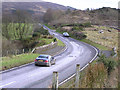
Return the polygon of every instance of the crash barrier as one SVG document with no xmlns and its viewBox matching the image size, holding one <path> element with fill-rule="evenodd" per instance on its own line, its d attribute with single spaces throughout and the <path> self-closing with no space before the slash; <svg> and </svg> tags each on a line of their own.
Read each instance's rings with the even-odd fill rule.
<svg viewBox="0 0 120 90">
<path fill-rule="evenodd" d="M 57 46 L 57 42 L 53 42 L 47 45 L 42 46 L 34 48 L 31 53 L 41 53 L 41 51 L 43 51 L 51 49 Z"/>
</svg>

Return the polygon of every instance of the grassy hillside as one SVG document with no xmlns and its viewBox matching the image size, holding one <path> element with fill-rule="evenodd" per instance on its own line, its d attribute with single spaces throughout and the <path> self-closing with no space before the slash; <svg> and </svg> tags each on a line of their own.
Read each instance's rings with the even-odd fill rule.
<svg viewBox="0 0 120 90">
<path fill-rule="evenodd" d="M 98 26 L 93 26 L 93 29 L 92 30 L 88 28 L 87 27 L 85 31 L 82 32 L 86 33 L 87 37 L 86 39 L 90 40 L 91 41 L 99 44 L 105 46 L 109 48 L 114 48 L 115 46 L 118 50 L 118 31 L 114 29 L 108 28 L 110 27 Z M 103 33 L 100 33 L 101 30 L 103 30 Z"/>
<path fill-rule="evenodd" d="M 117 26 L 118 24 L 118 17 L 119 9 L 117 9 L 106 7 L 102 7 L 104 8 L 101 8 L 93 10 L 77 10 L 71 11 L 73 10 L 66 11 L 64 15 L 63 15 L 58 19 L 57 19 L 50 23 L 53 25 L 56 24 L 63 24 L 78 23 L 91 22 L 93 24 L 104 25 L 113 26 Z"/>
</svg>

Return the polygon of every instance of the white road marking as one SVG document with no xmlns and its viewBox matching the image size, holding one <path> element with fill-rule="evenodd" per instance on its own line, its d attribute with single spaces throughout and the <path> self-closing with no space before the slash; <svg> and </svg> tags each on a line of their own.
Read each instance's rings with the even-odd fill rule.
<svg viewBox="0 0 120 90">
<path fill-rule="evenodd" d="M 95 49 L 96 53 L 94 57 L 90 60 L 90 62 L 85 65 L 81 70 L 80 68 L 80 71 L 84 70 L 89 64 L 90 63 L 97 57 L 98 53 L 98 51 L 94 46 L 90 45 L 88 45 Z M 63 81 L 58 84 L 59 86 L 63 84 L 64 83 L 69 80 L 76 75 L 76 73 L 74 74 Z"/>
<path fill-rule="evenodd" d="M 8 83 L 1 86 L 0 87 L 0 88 L 4 88 L 3 87 L 11 84 L 17 82 L 15 81 Z"/>
</svg>

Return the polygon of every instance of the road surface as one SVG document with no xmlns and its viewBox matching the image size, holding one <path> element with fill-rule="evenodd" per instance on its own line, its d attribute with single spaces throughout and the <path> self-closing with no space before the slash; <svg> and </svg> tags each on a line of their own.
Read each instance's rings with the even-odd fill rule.
<svg viewBox="0 0 120 90">
<path fill-rule="evenodd" d="M 75 73 L 76 69 L 76 64 L 80 64 L 81 68 L 83 67 L 94 58 L 97 56 L 98 51 L 96 49 L 89 45 L 71 38 L 64 37 L 60 34 L 50 30 L 51 29 L 47 28 L 51 34 L 54 34 L 55 36 L 56 37 L 65 43 L 67 47 L 65 51 L 65 52 L 62 53 L 56 56 L 55 55 L 56 60 L 56 64 L 51 66 L 52 67 L 35 66 L 34 64 L 30 65 L 14 70 L 8 72 L 2 73 L 2 81 L 0 83 L 0 88 L 46 88 L 51 87 L 52 81 L 52 77 L 53 71 L 58 71 L 59 77 L 59 83 L 61 82 L 70 76 Z"/>
</svg>

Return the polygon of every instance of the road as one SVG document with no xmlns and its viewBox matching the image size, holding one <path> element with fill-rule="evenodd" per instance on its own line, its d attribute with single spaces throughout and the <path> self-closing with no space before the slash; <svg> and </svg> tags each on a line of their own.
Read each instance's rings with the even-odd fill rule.
<svg viewBox="0 0 120 90">
<path fill-rule="evenodd" d="M 52 77 L 53 71 L 58 71 L 59 77 L 59 83 L 61 82 L 70 76 L 75 73 L 76 69 L 76 64 L 80 64 L 81 68 L 85 66 L 88 63 L 94 58 L 97 56 L 98 51 L 96 49 L 89 45 L 71 38 L 63 37 L 61 34 L 54 32 L 47 28 L 51 34 L 54 34 L 55 36 L 56 37 L 65 43 L 67 47 L 65 51 L 65 52 L 62 53 L 56 56 L 55 55 L 56 60 L 56 64 L 51 66 L 52 67 L 35 66 L 34 64 L 30 65 L 28 65 L 24 67 L 14 70 L 8 72 L 2 73 L 2 81 L 0 83 L 0 88 L 46 88 L 51 87 L 52 81 Z"/>
</svg>

